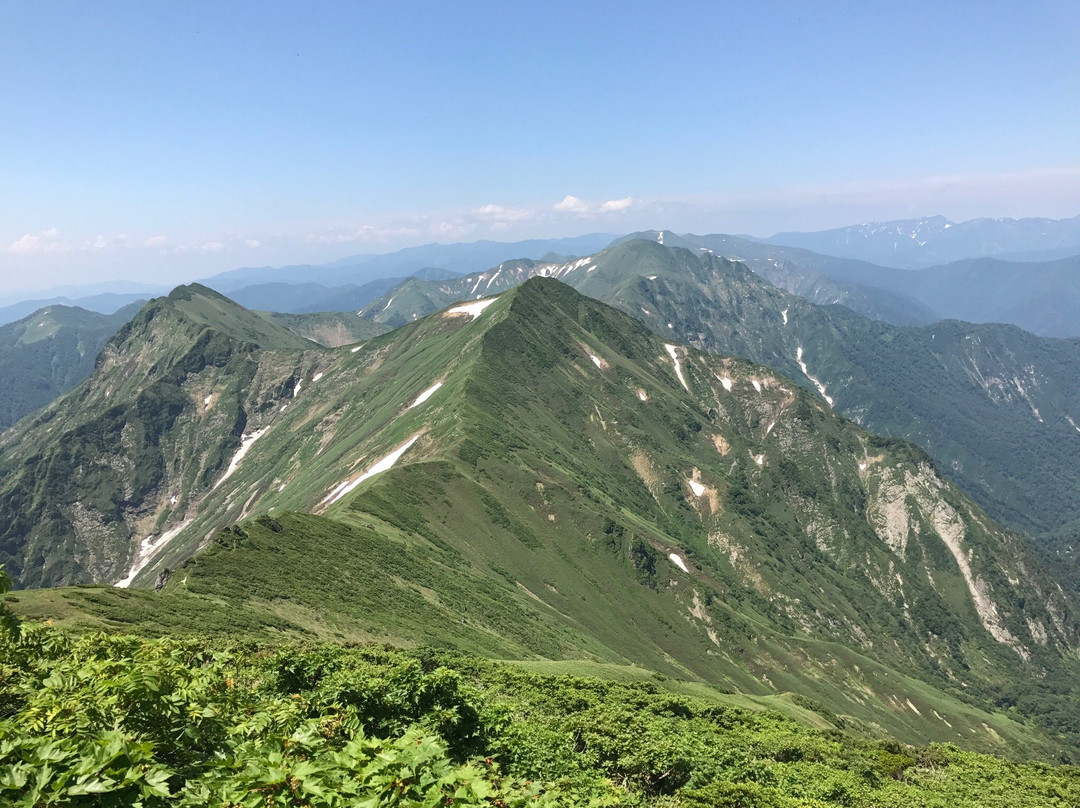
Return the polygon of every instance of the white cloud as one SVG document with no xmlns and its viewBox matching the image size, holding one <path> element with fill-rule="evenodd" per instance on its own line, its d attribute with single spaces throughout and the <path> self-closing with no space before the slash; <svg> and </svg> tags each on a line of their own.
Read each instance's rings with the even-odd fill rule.
<svg viewBox="0 0 1080 808">
<path fill-rule="evenodd" d="M 147 238 L 144 242 L 144 246 L 149 247 L 164 247 L 167 241 L 165 235 L 157 235 Z"/>
<path fill-rule="evenodd" d="M 260 241 L 255 239 L 246 239 L 244 242 L 245 246 L 254 249 L 258 248 L 262 246 Z"/>
<path fill-rule="evenodd" d="M 10 245 L 9 251 L 13 253 L 27 255 L 53 252 L 68 249 L 67 245 L 63 242 L 57 229 L 53 227 L 34 234 L 26 233 Z"/>
<path fill-rule="evenodd" d="M 589 205 L 581 199 L 571 195 L 566 195 L 563 200 L 554 206 L 554 210 L 558 212 L 568 212 L 583 215 L 589 213 Z"/>
<path fill-rule="evenodd" d="M 605 214 L 625 212 L 635 203 L 633 197 L 629 196 L 619 199 L 608 200 L 603 202 L 588 201 L 568 194 L 563 200 L 553 206 L 553 210 L 558 213 L 569 213 L 574 214 L 581 218 L 593 217 Z"/>
<path fill-rule="evenodd" d="M 489 204 L 475 209 L 471 212 L 480 219 L 498 223 L 505 223 L 526 221 L 534 217 L 534 212 L 523 208 L 510 208 L 493 204 Z"/>
<path fill-rule="evenodd" d="M 197 248 L 203 251 L 214 253 L 222 251 L 225 246 L 223 243 L 215 241 L 206 241 Z"/>
<path fill-rule="evenodd" d="M 599 209 L 601 213 L 622 212 L 626 210 L 632 205 L 634 201 L 631 195 L 620 199 L 610 200 L 602 203 Z"/>
<path fill-rule="evenodd" d="M 102 250 L 109 246 L 110 242 L 108 238 L 103 235 L 98 235 L 89 245 L 87 249 L 94 250 Z"/>
</svg>

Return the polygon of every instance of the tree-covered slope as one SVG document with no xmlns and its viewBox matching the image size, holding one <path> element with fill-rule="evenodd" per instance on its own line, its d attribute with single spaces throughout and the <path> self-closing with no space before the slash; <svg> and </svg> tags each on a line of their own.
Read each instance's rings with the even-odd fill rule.
<svg viewBox="0 0 1080 808">
<path fill-rule="evenodd" d="M 18 321 L 0 326 L 0 432 L 26 415 L 44 406 L 89 375 L 93 370 L 96 357 L 107 340 L 141 308 L 141 304 L 132 304 L 109 316 L 71 306 L 54 305 L 41 309 Z"/>
</svg>

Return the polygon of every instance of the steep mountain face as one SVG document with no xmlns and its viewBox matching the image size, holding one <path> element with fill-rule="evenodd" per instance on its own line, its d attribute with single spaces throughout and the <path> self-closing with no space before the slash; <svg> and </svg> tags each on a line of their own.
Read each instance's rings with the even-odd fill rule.
<svg viewBox="0 0 1080 808">
<path fill-rule="evenodd" d="M 407 296 L 391 292 L 364 310 L 363 315 L 389 325 L 426 314 L 451 299 L 476 297 L 534 275 L 555 277 L 640 319 L 658 333 L 714 353 L 739 355 L 778 369 L 824 397 L 833 407 L 877 433 L 906 438 L 923 447 L 996 518 L 1032 532 L 1063 530 L 1070 536 L 1080 525 L 1080 505 L 1072 494 L 1080 484 L 1080 394 L 1072 381 L 1080 375 L 1080 341 L 1039 338 L 1013 327 L 943 322 L 921 328 L 898 328 L 857 316 L 845 308 L 816 306 L 765 283 L 743 265 L 708 253 L 664 246 L 655 241 L 635 240 L 570 263 L 510 263 L 454 282 L 409 285 Z"/>
<path fill-rule="evenodd" d="M 1039 218 L 1009 219 L 979 219 L 958 223 L 949 222 L 943 215 L 926 218 L 865 224 L 825 231 L 802 233 L 779 233 L 763 241 L 772 244 L 799 247 L 830 255 L 867 261 L 884 266 L 907 268 L 922 268 L 964 259 L 988 257 L 1022 260 L 1046 260 L 1080 253 L 1080 217 L 1058 220 Z"/>
<path fill-rule="evenodd" d="M 119 579 L 149 548 L 139 539 L 174 529 L 228 467 L 230 456 L 248 440 L 259 412 L 290 393 L 299 375 L 305 353 L 317 353 L 317 347 L 203 287 L 181 287 L 168 297 L 151 302 L 107 343 L 90 378 L 59 400 L 0 435 L 0 559 L 23 587 Z"/>
<path fill-rule="evenodd" d="M 782 375 L 743 360 L 712 356 L 658 337 L 629 317 L 549 279 L 536 278 L 496 298 L 461 304 L 353 348 L 295 353 L 290 345 L 255 348 L 228 358 L 246 367 L 247 385 L 224 391 L 225 377 L 208 367 L 175 383 L 186 406 L 162 435 L 180 435 L 189 409 L 200 430 L 183 432 L 188 454 L 207 455 L 223 433 L 234 439 L 180 489 L 166 476 L 145 499 L 188 498 L 176 515 L 128 541 L 127 562 L 143 535 L 147 563 L 129 579 L 147 586 L 172 569 L 160 594 L 96 590 L 57 596 L 117 622 L 134 608 L 155 626 L 196 614 L 201 625 L 250 626 L 302 634 L 447 643 L 503 655 L 581 657 L 629 663 L 762 695 L 794 690 L 820 700 L 870 732 L 875 724 L 909 737 L 955 738 L 959 727 L 975 745 L 1002 749 L 1023 735 L 1019 726 L 957 701 L 959 692 L 981 700 L 1027 671 L 1059 672 L 1079 647 L 1071 601 L 1042 571 L 1020 538 L 1001 529 L 936 472 L 928 456 L 906 443 L 872 437 Z M 208 386 L 246 427 L 213 433 L 200 404 Z M 145 362 L 161 351 L 133 329 L 112 347 L 118 355 L 142 344 Z M 4 455 L 9 480 L 48 461 L 25 460 L 9 442 Z M 91 400 L 114 382 L 106 361 L 82 395 Z M 21 440 L 36 443 L 42 433 L 27 430 Z M 127 371 L 123 377 L 151 381 L 144 373 Z"/>
<path fill-rule="evenodd" d="M 0 432 L 26 415 L 44 406 L 90 374 L 99 351 L 108 339 L 141 308 L 141 304 L 132 304 L 111 315 L 105 315 L 75 307 L 52 305 L 36 311 L 20 321 L 0 326 Z"/>
<path fill-rule="evenodd" d="M 50 306 L 17 323 L 0 327 L 0 430 L 6 429 L 21 418 L 49 404 L 64 392 L 89 376 L 94 369 L 97 357 L 107 340 L 140 311 L 143 303 L 128 305 L 111 316 L 65 306 Z M 292 314 L 261 312 L 262 316 L 300 337 L 326 347 L 338 347 L 359 342 L 385 332 L 389 327 L 361 318 L 351 311 Z"/>
</svg>

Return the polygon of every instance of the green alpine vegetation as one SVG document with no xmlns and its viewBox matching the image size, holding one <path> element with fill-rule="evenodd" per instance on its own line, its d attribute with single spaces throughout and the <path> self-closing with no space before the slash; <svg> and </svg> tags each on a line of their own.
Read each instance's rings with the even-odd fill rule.
<svg viewBox="0 0 1080 808">
<path fill-rule="evenodd" d="M 639 239 L 628 241 L 590 257 L 563 263 L 512 262 L 456 281 L 406 283 L 365 309 L 365 316 L 392 325 L 425 315 L 456 299 L 477 297 L 511 287 L 534 275 L 554 277 L 641 320 L 659 335 L 715 353 L 739 355 L 774 368 L 828 399 L 834 408 L 872 432 L 909 439 L 930 453 L 944 471 L 999 521 L 1034 535 L 1045 556 L 1075 588 L 1080 572 L 1073 559 L 1080 529 L 1080 437 L 1080 341 L 1038 337 L 1011 326 L 944 321 L 920 327 L 898 327 L 863 317 L 841 306 L 817 306 L 768 284 L 742 264 L 717 257 L 701 247 L 695 252 Z"/>
<path fill-rule="evenodd" d="M 235 643 L 201 640 L 147 640 L 121 635 L 88 634 L 76 639 L 39 626 L 26 626 L 18 640 L 0 645 L 0 801 L 11 806 L 292 806 L 306 808 L 349 806 L 602 806 L 813 808 L 856 806 L 1019 808 L 1075 805 L 1080 799 L 1080 771 L 1074 768 L 1011 762 L 944 744 L 913 747 L 890 741 L 863 741 L 832 728 L 819 729 L 702 688 L 690 695 L 662 677 L 623 682 L 548 672 L 425 648 L 406 652 L 379 647 Z"/>
<path fill-rule="evenodd" d="M 0 412 L 0 432 L 26 415 L 44 406 L 85 378 L 93 371 L 96 357 L 107 340 L 142 307 L 142 303 L 133 303 L 108 316 L 73 306 L 53 305 L 41 309 L 16 322 L 0 325 Z"/>
<path fill-rule="evenodd" d="M 107 346 L 97 371 L 85 384 L 4 436 L 0 497 L 5 561 L 20 587 L 98 582 L 134 584 L 134 589 L 87 587 L 17 592 L 13 609 L 72 628 L 180 635 L 198 633 L 437 646 L 496 658 L 594 665 L 607 672 L 651 671 L 692 685 L 722 690 L 866 738 L 952 742 L 969 749 L 1056 759 L 1076 755 L 1075 604 L 1042 570 L 1021 537 L 1003 530 L 939 475 L 930 457 L 910 444 L 867 434 L 790 380 L 764 367 L 667 342 L 630 317 L 550 279 L 536 278 L 495 298 L 458 305 L 353 347 L 322 349 L 200 287 L 184 287 L 150 306 Z"/>
</svg>

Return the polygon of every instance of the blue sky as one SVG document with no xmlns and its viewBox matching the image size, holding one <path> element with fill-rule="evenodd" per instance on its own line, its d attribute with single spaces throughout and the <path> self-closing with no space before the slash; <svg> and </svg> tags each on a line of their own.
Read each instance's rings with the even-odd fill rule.
<svg viewBox="0 0 1080 808">
<path fill-rule="evenodd" d="M 0 0 L 0 291 L 117 277 L 171 283 L 238 266 L 325 260 L 427 242 L 558 236 L 648 228 L 757 234 L 940 213 L 957 220 L 981 216 L 1076 216 L 1080 202 L 1080 3 L 682 3 L 677 8 L 645 3 L 175 3 Z"/>
</svg>

